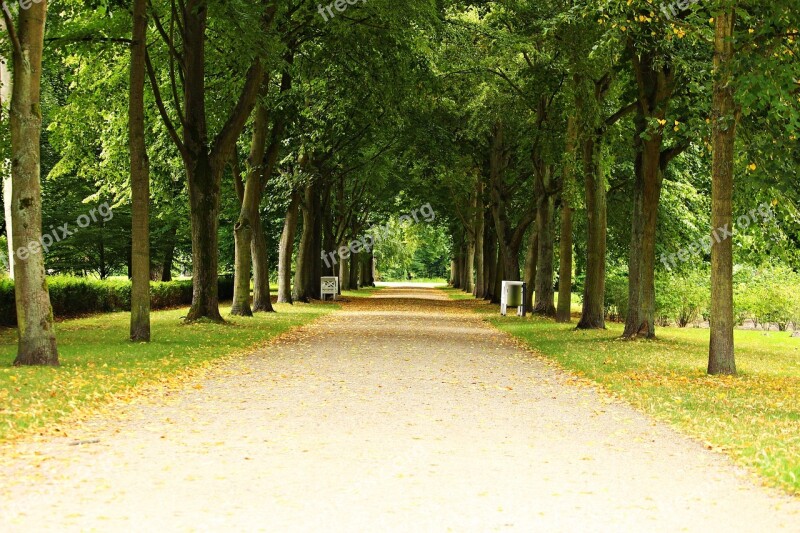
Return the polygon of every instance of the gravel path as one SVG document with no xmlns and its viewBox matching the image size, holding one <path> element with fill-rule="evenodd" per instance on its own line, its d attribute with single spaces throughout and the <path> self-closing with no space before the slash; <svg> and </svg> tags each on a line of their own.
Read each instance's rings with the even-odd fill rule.
<svg viewBox="0 0 800 533">
<path fill-rule="evenodd" d="M 16 458 L 0 465 L 0 531 L 75 530 L 185 531 L 190 530 L 338 531 L 800 531 L 800 502 L 761 487 L 724 457 L 611 399 L 522 350 L 508 337 L 481 322 L 464 303 L 452 302 L 435 289 L 387 288 L 281 340 L 260 353 L 227 363 L 204 381 L 168 398 L 129 407 L 114 417 L 98 417 L 64 437 L 17 445 Z"/>
</svg>

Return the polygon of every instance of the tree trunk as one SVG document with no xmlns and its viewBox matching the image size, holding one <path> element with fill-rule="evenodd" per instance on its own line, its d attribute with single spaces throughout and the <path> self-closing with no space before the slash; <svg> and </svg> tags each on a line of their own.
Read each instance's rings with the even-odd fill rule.
<svg viewBox="0 0 800 533">
<path fill-rule="evenodd" d="M 41 124 L 40 88 L 42 67 L 43 40 L 47 7 L 46 1 L 19 10 L 17 30 L 5 10 L 7 30 L 12 37 L 14 82 L 12 92 L 10 119 L 12 167 L 12 197 L 11 202 L 12 238 L 17 250 L 14 266 L 16 307 L 18 324 L 18 351 L 14 364 L 59 366 L 52 309 L 46 279 L 43 254 L 39 245 L 42 234 L 40 168 L 40 146 Z"/>
<path fill-rule="evenodd" d="M 483 196 L 483 181 L 479 175 L 476 188 L 476 200 L 474 212 L 474 225 L 473 230 L 475 237 L 475 242 L 474 246 L 475 254 L 474 258 L 475 272 L 475 285 L 473 295 L 477 298 L 483 299 L 486 291 L 485 286 L 485 274 L 484 270 L 485 266 L 484 252 L 485 216 L 485 204 Z"/>
<path fill-rule="evenodd" d="M 537 190 L 536 195 L 539 200 L 536 219 L 538 239 L 538 255 L 536 276 L 534 313 L 544 316 L 555 316 L 554 287 L 554 236 L 553 219 L 554 201 L 552 193 L 549 189 L 551 185 L 551 168 L 547 166 L 537 172 L 535 177 Z"/>
<path fill-rule="evenodd" d="M 145 60 L 147 23 L 147 7 L 146 0 L 134 0 L 129 97 L 129 142 L 130 158 L 132 241 L 131 259 L 132 269 L 130 336 L 131 341 L 149 342 L 151 337 L 150 324 L 150 268 L 149 213 L 150 190 L 149 179 L 149 165 L 145 141 L 144 108 Z"/>
<path fill-rule="evenodd" d="M 314 257 L 315 249 L 315 236 L 317 208 L 318 200 L 315 184 L 311 183 L 305 187 L 305 197 L 302 211 L 303 227 L 297 260 L 297 264 L 294 282 L 293 295 L 293 301 L 309 302 L 314 294 L 312 285 L 315 271 Z"/>
<path fill-rule="evenodd" d="M 278 286 L 278 303 L 293 303 L 292 296 L 292 273 L 291 268 L 293 251 L 299 213 L 300 197 L 299 192 L 293 190 L 291 196 L 290 203 L 286 213 L 283 231 L 282 231 L 279 249 Z"/>
<path fill-rule="evenodd" d="M 658 210 L 664 169 L 670 160 L 662 150 L 664 129 L 675 78 L 675 64 L 667 58 L 657 57 L 651 53 L 637 53 L 630 42 L 629 46 L 638 88 L 638 115 L 634 121 L 636 137 L 635 142 L 636 149 L 635 182 L 631 244 L 629 262 L 629 295 L 628 312 L 623 338 L 655 338 L 655 328 L 655 246 Z"/>
<path fill-rule="evenodd" d="M 2 160 L 0 163 L 0 174 L 2 175 L 3 187 L 3 198 L 7 244 L 7 266 L 10 279 L 14 279 L 14 265 L 13 226 L 11 214 L 12 181 L 10 160 Z M 12 82 L 5 58 L 0 57 L 0 124 L 4 124 L 7 119 L 3 117 L 3 112 L 9 104 L 11 99 L 12 86 Z M 0 17 L 0 33 L 6 30 L 5 22 Z"/>
<path fill-rule="evenodd" d="M 607 222 L 606 187 L 601 161 L 601 145 L 599 140 L 590 133 L 583 143 L 583 161 L 585 181 L 586 209 L 587 213 L 586 272 L 583 299 L 582 315 L 577 329 L 605 329 L 605 282 L 606 268 Z"/>
<path fill-rule="evenodd" d="M 250 217 L 241 215 L 234 227 L 235 256 L 234 261 L 234 291 L 231 315 L 238 316 L 252 317 L 253 313 L 250 305 L 251 261 L 252 228 Z"/>
<path fill-rule="evenodd" d="M 733 67 L 734 45 L 733 38 L 736 14 L 732 5 L 728 5 L 727 10 L 716 15 L 715 26 L 715 46 L 714 63 L 715 77 L 713 95 L 713 168 L 712 191 L 712 226 L 714 230 L 733 226 L 732 202 L 734 167 L 734 152 L 738 115 L 735 105 L 731 71 Z M 736 374 L 734 342 L 733 277 L 732 238 L 717 239 L 712 236 L 711 297 L 711 332 L 709 352 L 708 373 L 714 375 L 724 374 L 731 375 Z"/>
<path fill-rule="evenodd" d="M 201 0 L 188 0 L 181 4 L 183 51 L 181 58 L 184 120 L 182 126 L 182 137 L 179 136 L 162 100 L 155 72 L 148 60 L 147 65 L 153 91 L 159 111 L 170 135 L 182 156 L 188 182 L 192 241 L 193 281 L 193 301 L 186 321 L 207 319 L 223 323 L 219 310 L 218 293 L 218 221 L 220 197 L 220 183 L 224 168 L 234 153 L 236 142 L 255 105 L 264 75 L 260 60 L 255 57 L 247 73 L 239 97 L 216 137 L 209 140 L 206 110 L 206 68 L 205 59 L 208 4 Z M 268 32 L 274 19 L 275 5 L 267 5 L 263 19 L 263 29 Z"/>
<path fill-rule="evenodd" d="M 577 126 L 574 117 L 569 117 L 567 127 L 567 138 L 565 146 L 565 156 L 563 164 L 563 170 L 561 200 L 562 205 L 561 212 L 559 282 L 558 307 L 556 313 L 556 321 L 560 323 L 571 323 L 572 281 L 573 257 L 573 231 L 571 195 L 575 182 L 575 153 L 577 138 Z"/>
<path fill-rule="evenodd" d="M 339 259 L 339 280 L 340 290 L 350 290 L 350 258 L 345 259 L 341 256 Z"/>
<path fill-rule="evenodd" d="M 634 198 L 634 204 L 632 222 L 632 234 L 629 263 L 629 301 L 624 338 L 655 338 L 655 244 L 657 224 L 657 215 L 662 182 L 661 161 L 661 137 L 653 135 L 649 140 L 641 140 L 642 153 L 637 156 L 638 168 Z"/>
<path fill-rule="evenodd" d="M 349 275 L 350 283 L 349 281 L 350 290 L 356 291 L 359 289 L 358 282 L 360 266 L 361 257 L 360 253 L 358 254 L 352 254 L 350 260 L 350 270 Z"/>
<path fill-rule="evenodd" d="M 254 224 L 251 245 L 251 251 L 253 267 L 254 290 L 253 291 L 253 312 L 275 312 L 271 298 L 268 241 L 258 210 L 253 218 Z"/>
<path fill-rule="evenodd" d="M 497 267 L 497 239 L 492 220 L 492 217 L 489 209 L 487 209 L 484 220 L 484 259 L 486 263 L 484 270 L 484 282 L 483 280 L 484 290 L 483 299 L 488 300 L 493 300 L 495 282 Z"/>
<path fill-rule="evenodd" d="M 491 297 L 491 303 L 500 304 L 501 298 L 502 282 L 505 278 L 505 268 L 502 253 L 498 246 L 496 262 L 495 277 L 492 282 L 493 286 L 493 291 Z"/>
<path fill-rule="evenodd" d="M 561 219 L 560 243 L 559 285 L 558 304 L 556 315 L 556 321 L 562 323 L 571 323 L 572 276 L 572 246 L 573 242 L 572 221 L 572 209 L 566 201 L 562 200 Z"/>
<path fill-rule="evenodd" d="M 533 227 L 529 234 L 523 278 L 527 286 L 524 303 L 526 312 L 533 312 L 534 292 L 536 281 L 539 244 L 538 233 L 538 227 Z"/>
<path fill-rule="evenodd" d="M 215 322 L 224 322 L 219 311 L 218 290 L 218 250 L 219 188 L 219 179 L 215 175 L 205 154 L 199 154 L 195 166 L 189 169 L 189 187 L 191 222 L 193 277 L 193 296 L 192 305 L 187 316 L 187 321 L 193 321 L 205 318 Z"/>
</svg>

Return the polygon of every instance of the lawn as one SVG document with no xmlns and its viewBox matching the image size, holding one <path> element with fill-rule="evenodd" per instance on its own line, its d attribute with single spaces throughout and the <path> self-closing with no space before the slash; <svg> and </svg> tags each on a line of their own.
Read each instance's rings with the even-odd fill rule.
<svg viewBox="0 0 800 533">
<path fill-rule="evenodd" d="M 252 351 L 287 330 L 307 323 L 338 308 L 338 304 L 316 304 L 276 305 L 277 314 L 257 314 L 254 318 L 229 317 L 229 307 L 221 309 L 228 322 L 223 325 L 204 323 L 188 325 L 181 322 L 188 309 L 161 311 L 152 313 L 153 342 L 149 344 L 134 344 L 128 341 L 129 313 L 113 313 L 60 322 L 57 326 L 61 368 L 15 368 L 11 366 L 16 352 L 16 332 L 12 329 L 0 329 L 0 440 L 11 438 L 38 430 L 51 429 L 59 422 L 79 413 L 90 412 L 108 402 L 112 397 L 135 394 L 135 389 L 143 385 L 177 380 L 188 372 L 199 369 L 225 356 Z M 372 291 L 360 291 L 346 296 L 367 296 Z"/>
<path fill-rule="evenodd" d="M 565 368 L 593 381 L 647 413 L 704 442 L 706 446 L 726 452 L 738 462 L 760 472 L 769 482 L 795 494 L 800 494 L 800 338 L 793 338 L 787 333 L 736 330 L 738 377 L 710 377 L 706 375 L 709 331 L 704 329 L 659 328 L 657 341 L 621 341 L 622 325 L 612 323 L 607 331 L 576 331 L 574 327 L 539 318 L 500 317 L 495 306 L 486 305 L 479 308 L 489 322 L 523 340 L 537 352 L 557 362 Z"/>
</svg>

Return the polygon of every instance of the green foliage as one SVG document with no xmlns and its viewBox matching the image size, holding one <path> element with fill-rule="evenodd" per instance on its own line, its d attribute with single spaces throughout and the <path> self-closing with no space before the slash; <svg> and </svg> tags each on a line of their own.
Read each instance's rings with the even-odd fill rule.
<svg viewBox="0 0 800 533">
<path fill-rule="evenodd" d="M 656 317 L 662 327 L 674 323 L 680 327 L 685 327 L 690 324 L 697 324 L 708 316 L 710 305 L 710 273 L 704 269 L 690 271 L 685 274 L 659 273 L 656 279 Z"/>
<path fill-rule="evenodd" d="M 738 319 L 742 322 L 746 320 L 752 320 L 755 326 L 767 329 L 775 325 L 782 331 L 786 330 L 789 324 L 794 324 L 795 330 L 800 321 L 800 274 L 782 265 L 766 265 L 760 268 L 740 267 L 735 277 L 735 306 Z"/>
</svg>

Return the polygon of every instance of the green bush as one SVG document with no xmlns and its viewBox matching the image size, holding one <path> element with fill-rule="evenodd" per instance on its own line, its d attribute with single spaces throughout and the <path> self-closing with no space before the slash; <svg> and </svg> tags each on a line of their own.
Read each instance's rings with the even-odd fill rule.
<svg viewBox="0 0 800 533">
<path fill-rule="evenodd" d="M 735 305 L 738 319 L 742 322 L 748 319 L 754 320 L 756 327 L 760 326 L 767 330 L 772 325 L 777 325 L 780 330 L 785 331 L 792 322 L 796 327 L 800 319 L 800 274 L 784 266 L 765 266 L 757 269 L 743 268 L 737 272 L 735 290 Z"/>
<path fill-rule="evenodd" d="M 669 272 L 659 273 L 656 279 L 656 319 L 660 325 L 666 326 L 674 322 L 680 327 L 685 327 L 690 324 L 698 322 L 709 314 L 710 300 L 710 273 L 705 270 L 697 270 L 684 274 L 676 274 Z"/>
<path fill-rule="evenodd" d="M 71 317 L 94 313 L 129 311 L 131 306 L 131 283 L 127 280 L 103 280 L 66 276 L 55 276 L 47 279 L 51 302 L 55 316 L 61 318 Z M 169 282 L 151 282 L 151 309 L 167 309 L 191 304 L 192 296 L 192 280 L 180 280 Z M 0 279 L 0 326 L 16 326 L 16 315 L 13 279 Z M 228 277 L 221 277 L 219 281 L 219 299 L 231 300 L 233 292 L 233 280 Z"/>
</svg>

